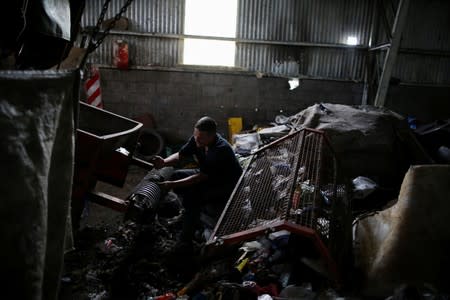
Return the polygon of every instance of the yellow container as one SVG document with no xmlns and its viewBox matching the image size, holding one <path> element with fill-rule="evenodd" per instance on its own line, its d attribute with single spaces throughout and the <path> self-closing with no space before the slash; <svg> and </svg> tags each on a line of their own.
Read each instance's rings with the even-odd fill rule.
<svg viewBox="0 0 450 300">
<path fill-rule="evenodd" d="M 230 117 L 232 118 L 228 118 L 228 139 L 231 144 L 233 141 L 233 135 L 237 133 L 241 132 L 243 126 L 242 123 L 242 117 Z"/>
</svg>

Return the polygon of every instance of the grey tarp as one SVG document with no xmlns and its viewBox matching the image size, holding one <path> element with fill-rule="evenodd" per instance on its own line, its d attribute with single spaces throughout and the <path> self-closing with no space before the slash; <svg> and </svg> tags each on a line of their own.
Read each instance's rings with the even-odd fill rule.
<svg viewBox="0 0 450 300">
<path fill-rule="evenodd" d="M 421 288 L 425 284 L 429 284 L 439 290 L 449 289 L 450 247 L 450 227 L 447 222 L 450 218 L 450 165 L 429 165 L 427 166 L 412 166 L 407 173 L 403 181 L 397 203 L 376 215 L 363 219 L 356 224 L 355 231 L 355 256 L 357 264 L 364 275 L 363 292 L 365 296 L 385 297 L 392 294 L 395 288 L 403 284 L 412 284 Z"/>
<path fill-rule="evenodd" d="M 0 299 L 56 299 L 62 266 L 66 236 L 68 222 L 73 171 L 74 137 L 74 103 L 78 103 L 77 99 L 79 80 L 78 71 L 0 71 L 0 130 L 1 136 L 0 159 L 0 264 Z"/>
<path fill-rule="evenodd" d="M 387 186 L 400 185 L 404 174 L 410 164 L 424 164 L 429 162 L 416 140 L 403 117 L 388 109 L 369 106 L 353 106 L 338 104 L 325 103 L 313 105 L 291 117 L 296 128 L 308 127 L 322 130 L 326 133 L 337 156 L 344 173 L 350 178 L 365 176 L 370 178 L 379 184 Z"/>
</svg>

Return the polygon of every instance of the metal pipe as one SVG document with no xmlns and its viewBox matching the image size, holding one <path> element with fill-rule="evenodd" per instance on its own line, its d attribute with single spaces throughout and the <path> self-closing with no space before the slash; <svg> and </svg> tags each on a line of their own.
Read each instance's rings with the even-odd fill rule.
<svg viewBox="0 0 450 300">
<path fill-rule="evenodd" d="M 173 34 L 152 33 L 138 32 L 123 31 L 111 30 L 109 34 L 114 34 L 131 36 L 148 37 L 160 38 L 183 39 L 189 38 L 196 39 L 214 40 L 229 41 L 240 43 L 272 45 L 288 46 L 307 47 L 334 48 L 353 49 L 366 50 L 369 48 L 364 45 L 350 45 L 344 44 L 322 43 L 300 42 L 290 42 L 266 40 L 243 39 L 228 37 L 205 36 L 197 35 Z M 90 30 L 86 30 L 82 33 L 90 33 Z"/>
<path fill-rule="evenodd" d="M 389 43 L 384 43 L 370 48 L 367 50 L 371 51 L 382 50 L 388 49 L 391 45 L 391 43 L 387 42 Z"/>
<path fill-rule="evenodd" d="M 397 13 L 395 18 L 393 27 L 392 34 L 391 46 L 388 51 L 384 62 L 383 69 L 378 88 L 376 96 L 374 102 L 375 106 L 382 107 L 384 106 L 391 76 L 394 67 L 401 41 L 402 32 L 407 20 L 409 5 L 411 0 L 400 0 L 398 6 Z"/>
<path fill-rule="evenodd" d="M 448 51 L 434 50 L 422 49 L 404 48 L 400 48 L 399 51 L 401 53 L 408 54 L 412 54 L 430 56 L 435 56 L 450 57 L 450 52 Z M 385 43 L 369 48 L 368 51 L 387 50 L 391 45 L 391 43 Z"/>
</svg>

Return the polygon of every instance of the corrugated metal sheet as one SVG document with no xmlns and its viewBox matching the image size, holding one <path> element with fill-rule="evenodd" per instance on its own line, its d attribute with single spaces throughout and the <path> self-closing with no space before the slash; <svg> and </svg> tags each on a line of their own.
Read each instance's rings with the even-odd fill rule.
<svg viewBox="0 0 450 300">
<path fill-rule="evenodd" d="M 366 57 L 363 51 L 355 49 L 312 48 L 308 47 L 286 47 L 263 45 L 239 44 L 237 54 L 237 65 L 251 71 L 259 71 L 281 76 L 297 76 L 301 75 L 311 77 L 362 81 Z"/>
<path fill-rule="evenodd" d="M 281 41 L 325 43 L 341 44 L 346 42 L 348 36 L 357 36 L 359 44 L 368 45 L 373 3 L 368 0 L 346 0 L 342 1 L 324 0 L 239 0 L 238 28 L 237 37 L 245 39 L 251 39 Z"/>
<path fill-rule="evenodd" d="M 394 3 L 389 0 L 376 0 L 373 7 L 375 15 L 375 19 L 373 31 L 372 43 L 371 45 L 372 47 L 377 45 L 390 42 L 390 37 L 392 29 L 392 26 L 394 22 L 396 10 L 397 6 L 393 7 Z"/>
<path fill-rule="evenodd" d="M 447 29 L 450 28 L 450 2 L 441 0 L 429 1 L 425 0 L 410 1 L 407 20 L 403 31 L 401 45 L 401 49 L 416 49 L 445 52 L 450 50 L 450 36 Z M 406 83 L 435 84 L 439 84 L 446 85 L 450 84 L 450 56 L 426 55 L 400 53 L 395 64 L 393 76 Z M 378 43 L 389 41 L 384 32 L 382 20 L 378 19 L 379 34 Z M 392 25 L 394 21 L 394 15 L 392 12 L 392 7 L 385 7 L 392 13 L 387 16 L 388 20 Z M 396 10 L 399 1 L 394 1 L 393 5 Z"/>
<path fill-rule="evenodd" d="M 306 75 L 316 77 L 339 79 L 346 80 L 355 80 L 362 81 L 363 78 L 366 56 L 364 52 L 353 49 L 322 49 L 308 49 L 307 62 L 308 60 Z"/>
<path fill-rule="evenodd" d="M 123 15 L 130 20 L 130 30 L 137 32 L 165 33 L 172 34 L 181 34 L 183 31 L 184 5 L 184 1 L 180 0 L 134 0 Z M 86 7 L 81 22 L 82 27 L 91 26 L 95 26 L 103 6 L 104 0 L 87 0 Z M 105 15 L 105 19 L 112 18 L 118 13 L 126 0 L 112 0 Z"/>
<path fill-rule="evenodd" d="M 237 27 L 237 38 L 245 40 L 272 41 L 287 43 L 307 43 L 344 44 L 348 36 L 357 36 L 360 45 L 368 45 L 374 2 L 370 0 L 239 0 Z M 348 49 L 243 43 L 237 43 L 236 66 L 252 71 L 259 71 L 281 76 L 295 76 L 299 75 L 344 80 L 362 80 L 366 58 L 363 51 L 355 49 Z M 444 51 L 450 51 L 449 19 L 450 2 L 443 0 L 428 1 L 424 0 L 411 1 L 409 15 L 403 36 L 402 47 Z M 97 51 L 90 55 L 90 61 L 103 64 L 111 64 L 113 40 L 124 39 L 129 43 L 131 64 L 135 66 L 159 65 L 169 67 L 177 65 L 181 60 L 182 39 L 112 34 Z M 183 34 L 184 0 L 134 0 L 124 16 L 130 19 L 131 31 L 148 33 L 169 34 Z M 444 84 L 449 84 L 450 62 L 448 57 L 411 55 L 401 54 L 397 61 L 394 76 L 406 82 L 422 82 Z M 88 0 L 82 20 L 82 26 L 93 26 L 96 22 L 104 0 Z M 104 19 L 113 17 L 126 0 L 116 0 L 112 2 Z M 385 9 L 389 9 L 388 22 L 393 23 L 393 18 L 398 1 L 385 0 Z M 375 43 L 387 40 L 381 29 L 383 25 L 378 10 L 375 27 L 380 29 Z"/>
<path fill-rule="evenodd" d="M 440 0 L 435 0 L 431 1 L 427 0 L 410 0 L 407 20 L 402 35 L 401 47 L 405 48 L 429 50 L 450 51 L 450 36 L 447 31 L 450 27 L 450 1 Z M 382 19 L 380 7 L 377 7 L 377 35 L 374 42 L 377 44 L 388 42 L 390 41 L 385 33 L 384 23 Z M 388 22 L 391 27 L 387 30 L 390 32 L 394 22 L 398 1 L 394 1 L 394 3 L 390 4 L 385 3 L 384 8 L 386 11 L 386 17 Z"/>
<path fill-rule="evenodd" d="M 156 38 L 145 36 L 134 36 L 118 34 L 110 34 L 104 41 L 89 57 L 89 62 L 106 65 L 113 65 L 112 59 L 113 57 L 113 49 L 115 41 L 120 40 L 125 40 L 128 44 L 130 62 L 130 66 L 164 66 L 169 67 L 176 66 L 179 60 L 180 41 L 176 39 Z"/>
<path fill-rule="evenodd" d="M 450 36 L 449 32 L 450 26 L 450 1 L 433 1 L 418 0 L 414 1 L 411 1 L 410 8 L 408 12 L 408 19 L 403 34 L 401 47 L 406 48 L 414 48 L 430 50 L 450 51 Z"/>
<path fill-rule="evenodd" d="M 270 45 L 237 44 L 236 61 L 236 65 L 250 71 L 258 71 L 283 76 L 297 76 L 303 72 L 302 68 L 304 60 L 304 49 L 296 47 L 285 47 Z"/>
<path fill-rule="evenodd" d="M 349 36 L 357 36 L 359 44 L 368 45 L 372 14 L 373 2 L 368 0 L 347 0 L 343 1 L 321 0 L 240 0 L 238 20 L 237 37 L 242 39 L 293 42 L 302 42 L 336 44 L 344 44 Z M 266 72 L 282 76 L 295 76 L 300 75 L 335 79 L 362 80 L 364 67 L 365 57 L 361 51 L 348 49 L 335 49 L 265 45 L 238 44 L 236 65 L 250 70 Z"/>
<path fill-rule="evenodd" d="M 402 82 L 428 84 L 435 84 L 450 85 L 450 57 L 426 56 L 411 54 L 400 54 L 397 58 L 397 62 L 393 72 L 393 76 L 401 79 Z"/>
</svg>

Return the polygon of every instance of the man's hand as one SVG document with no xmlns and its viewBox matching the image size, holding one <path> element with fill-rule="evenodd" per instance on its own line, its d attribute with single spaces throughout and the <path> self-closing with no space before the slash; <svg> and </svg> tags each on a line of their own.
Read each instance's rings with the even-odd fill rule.
<svg viewBox="0 0 450 300">
<path fill-rule="evenodd" d="M 163 158 L 159 156 L 154 156 L 154 157 L 150 159 L 150 161 L 154 166 L 156 169 L 160 169 L 164 167 L 165 166 L 165 162 Z"/>
</svg>

